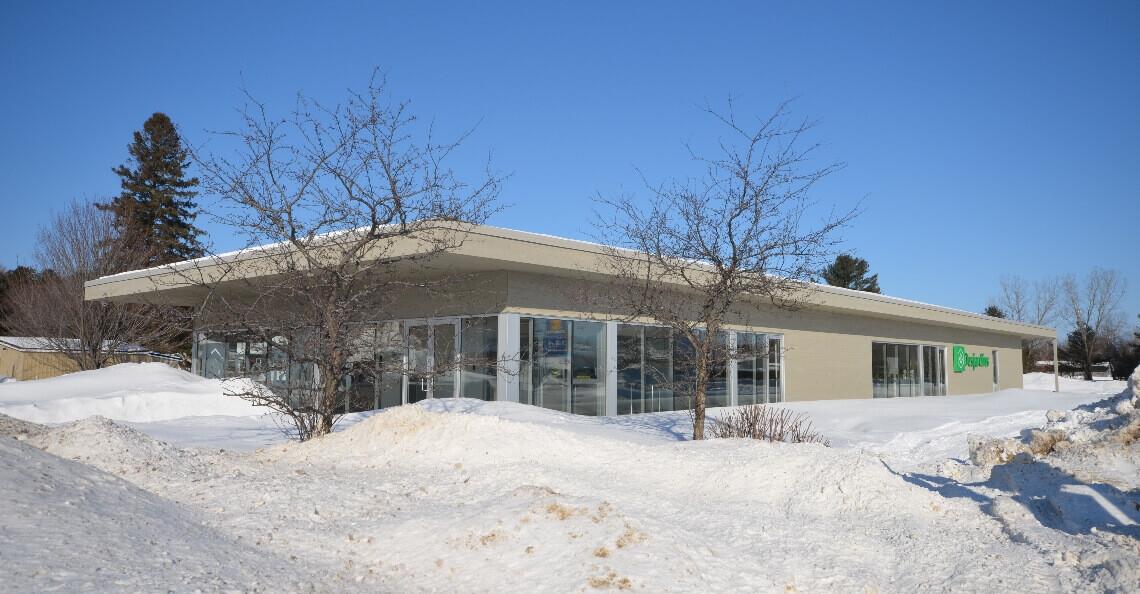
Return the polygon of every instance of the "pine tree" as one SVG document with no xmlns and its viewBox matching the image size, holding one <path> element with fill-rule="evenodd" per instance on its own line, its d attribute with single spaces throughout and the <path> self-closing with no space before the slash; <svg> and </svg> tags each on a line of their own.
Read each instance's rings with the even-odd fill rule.
<svg viewBox="0 0 1140 594">
<path fill-rule="evenodd" d="M 991 303 L 982 311 L 982 314 L 987 316 L 1005 319 L 1007 316 L 1005 312 L 1001 308 L 995 304 Z"/>
<path fill-rule="evenodd" d="M 197 177 L 186 179 L 185 171 L 190 163 L 188 154 L 173 123 L 166 114 L 157 111 L 144 123 L 143 130 L 134 132 L 134 140 L 128 147 L 132 162 L 112 169 L 120 177 L 123 192 L 110 203 L 99 207 L 114 212 L 116 226 L 130 244 L 150 255 L 148 264 L 156 265 L 199 257 L 205 253 L 198 239 L 202 231 L 193 225 L 196 205 L 193 199 L 198 193 L 191 189 L 198 185 Z"/>
<path fill-rule="evenodd" d="M 828 285 L 874 293 L 881 293 L 877 281 L 877 274 L 868 277 L 869 265 L 865 259 L 859 258 L 846 254 L 838 255 L 835 261 L 822 271 L 822 277 Z"/>
</svg>

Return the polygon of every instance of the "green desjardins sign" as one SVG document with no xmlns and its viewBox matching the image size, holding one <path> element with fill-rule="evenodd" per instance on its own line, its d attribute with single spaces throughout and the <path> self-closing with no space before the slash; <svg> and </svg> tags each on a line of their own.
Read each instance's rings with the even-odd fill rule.
<svg viewBox="0 0 1140 594">
<path fill-rule="evenodd" d="M 975 369 L 978 367 L 989 367 L 990 363 L 990 359 L 982 354 L 974 356 L 968 355 L 964 346 L 953 346 L 953 369 L 956 373 L 965 371 L 966 368 Z"/>
</svg>

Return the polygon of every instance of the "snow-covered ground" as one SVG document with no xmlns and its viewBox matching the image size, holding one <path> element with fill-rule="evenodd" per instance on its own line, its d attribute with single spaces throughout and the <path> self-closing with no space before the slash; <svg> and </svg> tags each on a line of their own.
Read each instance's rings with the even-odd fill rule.
<svg viewBox="0 0 1140 594">
<path fill-rule="evenodd" d="M 446 400 L 345 417 L 334 435 L 302 444 L 291 442 L 272 418 L 225 394 L 223 385 L 154 365 L 130 365 L 47 380 L 0 384 L 0 432 L 18 439 L 0 439 L 0 587 L 10 589 L 323 589 L 568 591 L 606 589 L 661 591 L 913 591 L 924 589 L 982 591 L 1140 591 L 1140 418 L 1125 382 L 1062 381 L 1062 393 L 1052 393 L 1052 375 L 1026 375 L 1024 389 L 972 396 L 794 403 L 785 406 L 809 416 L 833 447 L 738 440 L 687 441 L 692 426 L 686 412 L 590 419 L 511 403 Z"/>
</svg>

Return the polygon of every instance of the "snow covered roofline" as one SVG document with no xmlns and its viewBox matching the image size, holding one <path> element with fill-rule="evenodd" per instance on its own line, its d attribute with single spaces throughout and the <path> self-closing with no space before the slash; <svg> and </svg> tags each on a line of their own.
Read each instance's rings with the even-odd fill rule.
<svg viewBox="0 0 1140 594">
<path fill-rule="evenodd" d="M 583 272 L 602 269 L 599 264 L 607 253 L 607 246 L 590 242 L 482 225 L 462 225 L 460 230 L 450 229 L 445 232 L 464 232 L 467 236 L 460 246 L 435 260 L 434 265 L 464 272 L 514 271 L 557 276 L 577 276 Z M 174 264 L 99 278 L 86 283 L 85 298 L 91 300 L 142 302 L 160 300 L 179 305 L 196 305 L 203 296 L 202 283 L 192 280 L 216 278 L 224 282 L 221 271 L 229 266 L 228 279 L 240 267 L 242 277 L 251 278 L 272 273 L 273 267 L 266 264 L 266 259 L 288 247 L 283 244 L 271 244 Z M 808 308 L 872 317 L 924 322 L 939 325 L 990 331 L 1030 338 L 1056 338 L 1056 328 L 1023 323 L 906 299 L 811 283 L 815 293 Z M 401 252 L 415 253 L 415 240 L 409 239 Z M 338 234 L 327 234 L 332 239 Z"/>
</svg>

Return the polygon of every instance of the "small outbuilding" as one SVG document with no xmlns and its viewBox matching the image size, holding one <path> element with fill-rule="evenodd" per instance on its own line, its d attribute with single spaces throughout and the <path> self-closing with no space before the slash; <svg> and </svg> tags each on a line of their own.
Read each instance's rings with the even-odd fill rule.
<svg viewBox="0 0 1140 594">
<path fill-rule="evenodd" d="M 43 379 L 79 371 L 79 365 L 61 348 L 61 341 L 57 339 L 51 340 L 41 337 L 6 337 L 0 337 L 0 376 L 11 378 L 21 381 Z M 177 367 L 181 359 L 176 356 L 157 353 L 135 345 L 121 345 L 116 349 L 112 359 L 114 364 L 129 362 L 161 362 Z M 66 339 L 62 346 L 73 343 L 78 350 L 78 340 Z"/>
</svg>

